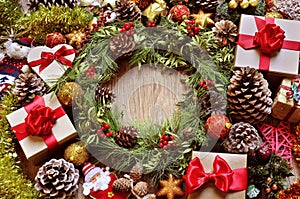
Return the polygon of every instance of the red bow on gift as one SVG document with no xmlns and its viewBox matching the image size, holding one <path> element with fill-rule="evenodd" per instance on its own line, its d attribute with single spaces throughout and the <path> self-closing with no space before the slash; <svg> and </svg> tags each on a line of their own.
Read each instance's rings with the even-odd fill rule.
<svg viewBox="0 0 300 199">
<path fill-rule="evenodd" d="M 285 32 L 278 26 L 274 22 L 274 18 L 265 18 L 265 20 L 254 16 L 256 26 L 258 30 L 254 36 L 250 35 L 243 34 L 239 34 L 239 38 L 237 44 L 243 48 L 247 50 L 255 48 L 260 48 L 261 52 L 260 57 L 259 69 L 264 70 L 269 70 L 270 62 L 270 56 L 276 51 L 280 50 L 281 48 L 290 50 L 294 50 L 299 51 L 300 49 L 300 42 L 285 40 Z"/>
<path fill-rule="evenodd" d="M 51 52 L 42 52 L 41 55 L 41 59 L 30 62 L 29 61 L 29 66 L 32 67 L 34 67 L 40 65 L 39 70 L 39 72 L 41 72 L 50 64 L 55 60 L 63 64 L 68 66 L 68 67 L 72 68 L 72 62 L 63 56 L 67 56 L 72 54 L 76 52 L 75 51 L 74 49 L 67 49 L 67 47 L 66 46 L 62 46 L 61 48 L 57 50 L 54 54 Z"/>
<path fill-rule="evenodd" d="M 53 125 L 54 125 L 57 119 L 65 115 L 65 111 L 61 106 L 54 110 L 50 108 L 45 106 L 44 98 L 37 96 L 34 101 L 30 104 L 26 105 L 24 108 L 28 114 L 26 118 L 25 117 L 25 122 L 12 127 L 10 128 L 15 131 L 15 134 L 18 140 L 20 141 L 29 136 L 39 136 L 44 139 L 45 143 L 48 147 L 50 152 L 54 152 L 58 144 L 56 139 L 52 132 Z"/>
<path fill-rule="evenodd" d="M 190 194 L 199 188 L 205 183 L 210 181 L 214 182 L 217 188 L 224 192 L 246 190 L 247 188 L 247 168 L 241 168 L 232 170 L 225 160 L 221 158 L 221 157 L 217 155 L 213 163 L 213 173 L 206 173 L 201 162 L 199 158 L 195 158 L 189 163 L 186 175 L 182 177 L 186 183 L 186 194 Z"/>
</svg>

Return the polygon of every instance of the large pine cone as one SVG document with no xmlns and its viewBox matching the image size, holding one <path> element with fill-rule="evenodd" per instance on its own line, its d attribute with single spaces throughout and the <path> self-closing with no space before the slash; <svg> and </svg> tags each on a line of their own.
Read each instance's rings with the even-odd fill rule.
<svg viewBox="0 0 300 199">
<path fill-rule="evenodd" d="M 222 20 L 220 21 L 215 23 L 215 27 L 212 28 L 213 32 L 215 36 L 218 40 L 218 44 L 222 47 L 223 47 L 235 42 L 237 35 L 237 27 L 232 21 L 226 20 Z"/>
<path fill-rule="evenodd" d="M 33 101 L 33 99 L 37 96 L 41 96 L 46 93 L 46 88 L 45 84 L 42 79 L 37 76 L 36 74 L 32 73 L 21 73 L 18 78 L 18 79 L 15 80 L 15 87 L 13 90 L 13 94 L 17 96 L 17 100 L 21 105 L 25 105 L 28 104 Z"/>
<path fill-rule="evenodd" d="M 112 187 L 114 191 L 119 192 L 129 192 L 131 189 L 131 181 L 129 179 L 125 178 L 120 178 L 116 180 L 113 183 Z"/>
<path fill-rule="evenodd" d="M 144 170 L 143 167 L 144 166 L 140 163 L 136 163 L 132 168 L 130 172 L 130 176 L 132 180 L 136 183 L 140 181 L 142 179 Z"/>
<path fill-rule="evenodd" d="M 272 105 L 271 92 L 268 88 L 268 82 L 264 78 L 262 74 L 255 69 L 247 67 L 236 70 L 230 81 L 227 92 L 227 98 L 229 107 L 231 110 L 230 114 L 234 121 L 246 121 L 252 124 L 263 121 L 271 112 Z"/>
<path fill-rule="evenodd" d="M 116 6 L 114 10 L 114 11 L 116 14 L 118 19 L 123 21 L 132 22 L 140 19 L 141 17 L 141 11 L 137 5 L 131 1 L 127 0 L 119 0 L 121 1 L 116 1 Z"/>
<path fill-rule="evenodd" d="M 290 19 L 293 20 L 300 21 L 300 1 L 298 0 L 277 0 L 273 2 L 275 2 L 275 4 L 272 8 L 271 6 L 271 11 L 273 11 L 278 12 L 284 16 L 284 18 Z"/>
<path fill-rule="evenodd" d="M 80 4 L 80 1 L 78 0 L 30 0 L 28 5 L 29 7 L 29 9 L 36 10 L 39 8 L 39 4 L 44 4 L 46 6 L 51 7 L 53 5 L 58 6 L 56 7 L 63 6 L 71 8 L 74 8 Z"/>
<path fill-rule="evenodd" d="M 262 144 L 263 143 L 261 138 L 257 131 L 252 125 L 248 123 L 241 122 L 233 125 L 232 126 L 229 133 L 228 137 L 225 139 L 224 144 L 225 150 L 230 153 L 244 153 L 253 154 L 255 150 L 259 148 Z"/>
<path fill-rule="evenodd" d="M 110 48 L 111 52 L 115 58 L 126 58 L 131 56 L 134 50 L 135 46 L 135 44 L 133 36 L 125 34 L 118 34 L 118 35 L 112 38 L 110 42 Z"/>
<path fill-rule="evenodd" d="M 74 165 L 68 162 L 63 159 L 53 159 L 44 164 L 39 170 L 35 178 L 35 183 L 34 187 L 44 195 L 47 197 L 58 199 L 56 198 L 67 198 L 73 195 L 78 188 L 79 173 L 78 169 L 75 169 Z"/>
<path fill-rule="evenodd" d="M 208 91 L 205 95 L 200 97 L 198 100 L 201 104 L 201 111 L 205 111 L 207 114 L 208 115 L 221 114 L 225 115 L 226 113 L 226 109 L 227 103 L 223 95 L 221 93 L 211 90 L 213 91 Z"/>
<path fill-rule="evenodd" d="M 132 126 L 121 126 L 116 133 L 115 140 L 116 143 L 120 146 L 127 148 L 133 148 L 135 145 L 137 141 L 137 138 L 139 133 L 138 129 Z"/>
</svg>

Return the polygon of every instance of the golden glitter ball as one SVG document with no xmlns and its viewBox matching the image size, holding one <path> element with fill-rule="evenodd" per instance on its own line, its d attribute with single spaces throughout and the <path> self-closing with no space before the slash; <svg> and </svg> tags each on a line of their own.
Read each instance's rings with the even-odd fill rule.
<svg viewBox="0 0 300 199">
<path fill-rule="evenodd" d="M 249 7 L 249 1 L 247 0 L 242 0 L 244 1 L 240 2 L 240 4 L 239 4 L 242 9 L 245 9 Z"/>
<path fill-rule="evenodd" d="M 274 11 L 272 12 L 267 12 L 265 15 L 265 17 L 270 18 L 276 18 L 283 19 L 283 16 L 278 12 Z"/>
<path fill-rule="evenodd" d="M 258 0 L 249 0 L 249 2 L 250 6 L 255 7 L 258 5 Z"/>
<path fill-rule="evenodd" d="M 234 0 L 231 0 L 228 4 L 229 8 L 234 9 L 236 9 L 238 7 L 238 3 Z"/>
<path fill-rule="evenodd" d="M 72 163 L 76 166 L 82 166 L 88 160 L 89 156 L 88 152 L 84 144 L 80 141 L 72 144 L 67 147 L 64 152 L 64 159 L 67 161 Z"/>
<path fill-rule="evenodd" d="M 66 106 L 72 106 L 72 102 L 73 100 L 81 98 L 83 95 L 83 91 L 80 85 L 75 82 L 67 82 L 61 87 L 58 93 L 58 98 L 61 103 Z"/>
</svg>

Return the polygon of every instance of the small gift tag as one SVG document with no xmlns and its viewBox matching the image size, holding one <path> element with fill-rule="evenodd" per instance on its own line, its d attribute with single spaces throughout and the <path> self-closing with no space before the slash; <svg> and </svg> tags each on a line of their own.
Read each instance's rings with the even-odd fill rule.
<svg viewBox="0 0 300 199">
<path fill-rule="evenodd" d="M 75 57 L 75 51 L 73 47 L 69 45 L 65 44 L 61 44 L 59 45 L 58 45 L 53 48 L 49 48 L 45 46 L 39 46 L 32 49 L 29 53 L 27 59 L 30 67 L 51 87 L 54 84 L 56 80 L 62 76 L 68 68 L 72 68 L 72 63 Z"/>
</svg>

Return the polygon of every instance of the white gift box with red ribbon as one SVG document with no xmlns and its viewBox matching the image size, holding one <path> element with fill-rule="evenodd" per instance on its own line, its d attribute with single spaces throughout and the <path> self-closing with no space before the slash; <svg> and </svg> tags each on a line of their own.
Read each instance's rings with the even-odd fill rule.
<svg viewBox="0 0 300 199">
<path fill-rule="evenodd" d="M 50 87 L 54 85 L 58 78 L 64 75 L 65 71 L 69 68 L 72 68 L 72 63 L 75 57 L 75 51 L 73 47 L 69 45 L 65 44 L 60 44 L 53 48 L 49 48 L 45 46 L 39 46 L 32 49 L 30 51 L 27 58 L 29 66 L 31 67 L 33 71 L 39 75 Z"/>
<path fill-rule="evenodd" d="M 268 71 L 280 74 L 284 76 L 295 77 L 298 73 L 300 43 L 300 22 L 291 20 L 268 18 L 242 14 L 239 29 L 239 40 L 237 43 L 235 61 L 235 67 L 247 67 L 247 66 L 264 71 Z"/>
<path fill-rule="evenodd" d="M 63 109 L 54 93 L 52 92 L 41 97 L 39 96 L 31 103 L 7 115 L 6 117 L 11 126 L 11 128 L 14 132 L 27 159 L 34 162 L 34 163 L 38 163 L 44 160 L 52 154 L 55 154 L 60 147 L 70 140 L 77 137 L 77 133 L 73 125 L 68 116 Z"/>
</svg>

